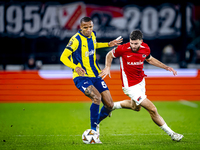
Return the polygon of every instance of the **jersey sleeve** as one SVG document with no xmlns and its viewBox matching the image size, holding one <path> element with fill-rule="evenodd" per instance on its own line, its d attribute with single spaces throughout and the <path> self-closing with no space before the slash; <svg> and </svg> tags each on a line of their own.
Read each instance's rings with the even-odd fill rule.
<svg viewBox="0 0 200 150">
<path fill-rule="evenodd" d="M 72 53 L 73 52 L 68 49 L 65 49 L 62 54 L 60 58 L 60 61 L 64 63 L 62 64 L 64 64 L 68 67 L 74 69 L 78 66 L 72 62 L 69 58 L 69 57 Z"/>
<path fill-rule="evenodd" d="M 146 51 L 147 55 L 146 53 L 146 59 L 149 59 L 151 55 L 151 51 L 149 46 L 147 44 L 147 51 L 146 49 L 147 53 Z"/>
<path fill-rule="evenodd" d="M 124 46 L 120 45 L 119 46 L 113 49 L 112 52 L 113 57 L 116 58 L 122 56 L 123 50 L 122 52 L 122 47 Z"/>
<path fill-rule="evenodd" d="M 79 43 L 77 39 L 72 37 L 69 41 L 65 49 L 66 50 L 67 49 L 73 52 L 78 48 Z"/>
<path fill-rule="evenodd" d="M 69 59 L 69 55 L 70 57 L 75 50 L 76 52 L 77 47 L 78 49 L 78 44 L 79 44 L 77 39 L 72 37 L 64 50 L 60 58 L 60 61 L 64 63 L 62 64 L 64 64 L 70 68 L 75 69 L 77 67 L 76 64 L 75 64 Z"/>
<path fill-rule="evenodd" d="M 96 45 L 97 50 L 98 48 L 102 48 L 109 47 L 108 43 L 101 43 L 97 42 Z"/>
</svg>

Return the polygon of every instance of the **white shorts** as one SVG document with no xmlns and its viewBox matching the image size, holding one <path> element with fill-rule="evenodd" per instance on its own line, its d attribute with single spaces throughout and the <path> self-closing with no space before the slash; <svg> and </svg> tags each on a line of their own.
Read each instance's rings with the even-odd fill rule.
<svg viewBox="0 0 200 150">
<path fill-rule="evenodd" d="M 122 88 L 125 94 L 131 98 L 131 100 L 135 101 L 137 106 L 141 104 L 140 103 L 148 96 L 145 95 L 146 91 L 145 86 L 145 80 L 143 77 L 143 80 L 139 83 L 133 86 L 129 87 L 124 87 Z"/>
</svg>

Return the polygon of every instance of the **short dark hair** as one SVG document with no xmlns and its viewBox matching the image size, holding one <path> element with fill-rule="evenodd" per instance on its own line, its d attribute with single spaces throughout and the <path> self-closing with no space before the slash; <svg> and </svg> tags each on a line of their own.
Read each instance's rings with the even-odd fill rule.
<svg viewBox="0 0 200 150">
<path fill-rule="evenodd" d="M 80 23 L 84 22 L 88 22 L 93 20 L 89 17 L 83 17 L 80 21 Z"/>
<path fill-rule="evenodd" d="M 139 30 L 135 30 L 131 32 L 130 37 L 131 40 L 139 40 L 137 39 L 142 40 L 143 39 L 143 35 L 141 31 Z"/>
</svg>

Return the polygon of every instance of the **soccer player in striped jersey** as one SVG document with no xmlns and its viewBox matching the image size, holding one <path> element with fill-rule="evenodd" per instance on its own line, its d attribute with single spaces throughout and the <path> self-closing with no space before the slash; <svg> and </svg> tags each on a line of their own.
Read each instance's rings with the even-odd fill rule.
<svg viewBox="0 0 200 150">
<path fill-rule="evenodd" d="M 90 113 L 91 129 L 95 130 L 95 131 L 99 132 L 99 124 L 102 120 L 108 116 L 112 109 L 114 104 L 109 90 L 106 84 L 103 79 L 99 75 L 101 70 L 98 64 L 96 56 L 96 49 L 100 48 L 118 46 L 122 41 L 123 39 L 110 41 L 109 43 L 103 43 L 97 42 L 96 38 L 96 34 L 93 30 L 93 23 L 90 17 L 83 17 L 80 22 L 80 29 L 70 40 L 62 54 L 60 59 L 64 64 L 72 69 L 73 73 L 73 80 L 77 88 L 82 91 L 85 95 L 91 99 L 93 103 L 90 108 Z M 104 105 L 101 110 L 99 114 L 99 107 L 101 100 Z"/>
<path fill-rule="evenodd" d="M 151 55 L 149 46 L 145 43 L 142 41 L 143 36 L 142 32 L 139 30 L 134 30 L 130 35 L 130 42 L 126 43 L 115 48 L 107 54 L 106 59 L 106 63 L 105 67 L 100 74 L 101 77 L 106 77 L 108 74 L 110 77 L 110 69 L 113 58 L 119 57 L 120 59 L 120 67 L 122 84 L 122 88 L 125 94 L 129 96 L 132 100 L 126 100 L 114 103 L 114 105 L 113 109 L 126 108 L 132 109 L 138 111 L 142 108 L 141 107 L 145 108 L 149 113 L 153 121 L 173 139 L 171 140 L 180 141 L 183 137 L 183 135 L 176 133 L 169 128 L 162 117 L 159 115 L 157 110 L 155 106 L 147 97 L 145 93 L 146 89 L 145 88 L 145 76 L 143 69 L 143 64 L 145 60 L 150 64 L 164 69 L 173 73 L 173 75 L 177 75 L 177 72 L 172 68 L 164 64 L 152 56 Z"/>
</svg>

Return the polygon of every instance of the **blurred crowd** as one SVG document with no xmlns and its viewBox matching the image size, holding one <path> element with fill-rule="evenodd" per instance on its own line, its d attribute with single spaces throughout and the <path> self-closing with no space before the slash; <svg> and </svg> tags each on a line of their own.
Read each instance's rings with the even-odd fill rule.
<svg viewBox="0 0 200 150">
<path fill-rule="evenodd" d="M 59 59 L 61 54 L 69 40 L 69 38 L 65 38 L 64 41 L 54 37 L 45 37 L 29 38 L 22 36 L 14 37 L 7 37 L 4 35 L 1 36 L 1 28 L 0 30 L 0 38 L 2 49 L 1 47 L 0 60 L 0 70 L 7 70 L 7 65 L 13 64 L 16 65 L 22 65 L 21 70 L 37 70 L 41 69 L 43 65 L 50 64 L 62 64 Z M 181 67 L 186 68 L 188 64 L 200 64 L 200 4 L 194 2 L 195 4 L 193 8 L 192 23 L 192 28 L 191 32 L 189 36 L 185 37 L 186 41 L 186 49 L 182 55 L 181 49 L 182 41 L 177 38 L 176 40 L 172 39 L 152 39 L 154 40 L 144 39 L 144 40 L 150 47 L 152 51 L 152 55 L 166 64 L 177 64 Z M 101 65 L 105 63 L 105 57 L 107 53 L 112 48 L 105 48 L 97 51 L 97 59 Z M 133 2 L 129 0 L 109 0 L 107 5 L 124 6 L 132 4 Z M 106 0 L 95 2 L 91 0 L 86 0 L 85 3 L 94 3 L 98 5 L 105 5 Z M 151 3 L 146 0 L 141 2 L 137 1 L 134 1 L 134 4 L 142 6 Z M 157 4 L 157 1 L 152 1 L 151 5 L 159 5 L 163 3 L 169 3 L 174 1 L 161 1 Z M 106 42 L 114 39 L 108 39 L 100 38 L 99 41 Z M 184 56 L 184 65 L 180 65 L 180 61 L 183 54 Z M 119 64 L 119 59 L 114 59 L 113 63 Z M 59 0 L 60 4 L 64 4 L 67 2 L 63 0 Z M 33 0 L 38 1 L 45 3 L 49 0 Z M 123 40 L 128 43 L 128 38 Z M 19 2 L 25 2 L 27 1 L 19 0 Z M 15 0 L 12 0 L 8 2 L 15 2 Z M 69 0 L 69 3 L 74 1 L 73 0 Z M 8 42 L 13 44 L 7 44 Z M 16 20 L 12 22 L 15 23 Z"/>
</svg>

